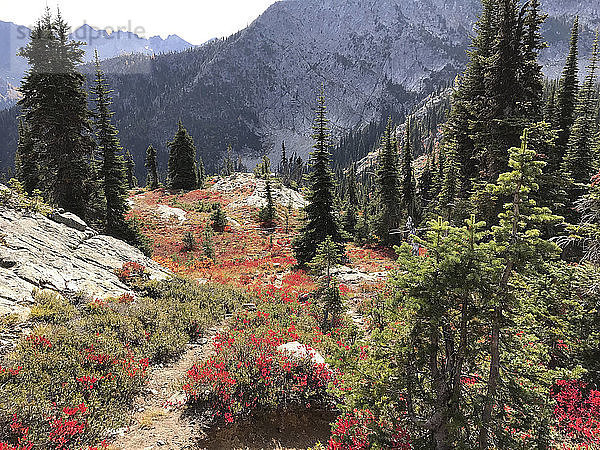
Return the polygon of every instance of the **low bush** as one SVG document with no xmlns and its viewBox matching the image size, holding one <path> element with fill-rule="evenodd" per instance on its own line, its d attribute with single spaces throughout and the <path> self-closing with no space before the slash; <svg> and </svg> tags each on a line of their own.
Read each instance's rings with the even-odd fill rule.
<svg viewBox="0 0 600 450">
<path fill-rule="evenodd" d="M 199 337 L 207 326 L 221 319 L 238 305 L 249 301 L 248 296 L 236 290 L 206 285 L 201 287 L 193 281 L 178 279 L 140 283 L 139 275 L 145 273 L 142 266 L 130 265 L 121 269 L 124 280 L 137 283 L 141 288 L 137 299 L 129 294 L 105 300 L 78 297 L 76 306 L 59 295 L 44 291 L 36 292 L 37 303 L 32 309 L 32 317 L 36 326 L 31 334 L 20 341 L 16 349 L 4 359 L 0 368 L 0 448 L 80 448 L 86 445 L 93 445 L 103 438 L 107 430 L 117 428 L 125 423 L 128 407 L 146 383 L 149 365 L 167 360 L 181 353 L 188 342 Z"/>
<path fill-rule="evenodd" d="M 408 433 L 403 429 L 388 422 L 377 420 L 374 414 L 368 410 L 359 410 L 355 409 L 338 417 L 332 428 L 332 435 L 328 443 L 327 450 L 365 450 L 375 448 L 384 448 L 398 450 L 407 450 L 412 449 Z"/>
</svg>

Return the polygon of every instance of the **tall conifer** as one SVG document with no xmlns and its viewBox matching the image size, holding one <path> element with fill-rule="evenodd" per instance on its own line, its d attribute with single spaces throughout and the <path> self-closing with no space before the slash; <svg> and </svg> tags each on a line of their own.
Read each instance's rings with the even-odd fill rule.
<svg viewBox="0 0 600 450">
<path fill-rule="evenodd" d="M 294 242 L 295 255 L 299 265 L 303 266 L 312 260 L 315 256 L 319 246 L 329 235 L 338 248 L 341 255 L 343 251 L 343 240 L 333 208 L 335 187 L 333 173 L 331 169 L 330 134 L 326 112 L 325 95 L 323 89 L 318 98 L 318 103 L 315 121 L 313 126 L 314 150 L 311 154 L 311 161 L 309 177 L 310 188 L 307 196 L 308 204 L 305 209 L 306 218 L 302 227 L 300 236 Z"/>
<path fill-rule="evenodd" d="M 174 137 L 173 141 L 169 142 L 168 145 L 170 151 L 168 165 L 169 188 L 175 190 L 183 189 L 186 190 L 191 190 L 195 189 L 197 185 L 195 163 L 196 149 L 192 138 L 184 127 L 180 119 L 178 123 L 178 129 Z"/>
<path fill-rule="evenodd" d="M 578 86 L 578 53 L 579 21 L 577 16 L 572 27 L 569 51 L 565 65 L 559 83 L 557 95 L 555 117 L 554 123 L 559 131 L 558 139 L 556 144 L 559 150 L 565 153 L 575 116 L 575 109 L 577 104 Z"/>
<path fill-rule="evenodd" d="M 576 118 L 572 127 L 563 164 L 563 171 L 572 185 L 569 190 L 570 201 L 574 201 L 584 193 L 583 186 L 588 185 L 597 168 L 596 153 L 598 138 L 597 132 L 596 111 L 598 100 L 596 85 L 598 56 L 598 33 L 594 43 L 591 61 L 586 78 L 580 92 L 575 114 Z"/>
<path fill-rule="evenodd" d="M 146 160 L 145 164 L 147 171 L 147 185 L 148 189 L 153 190 L 157 189 L 159 185 L 157 165 L 156 155 L 157 156 L 156 150 L 151 144 L 146 151 Z"/>
<path fill-rule="evenodd" d="M 98 146 L 101 157 L 100 172 L 101 179 L 104 190 L 105 208 L 104 225 L 106 233 L 120 235 L 126 227 L 125 222 L 125 215 L 129 209 L 127 201 L 127 182 L 125 162 L 122 155 L 123 149 L 118 138 L 118 131 L 112 123 L 113 113 L 109 110 L 112 102 L 111 94 L 101 68 L 97 53 L 96 54 L 96 82 L 93 91 L 95 96 L 94 100 L 96 105 L 95 112 L 95 125 L 98 142 Z"/>
<path fill-rule="evenodd" d="M 25 191 L 30 193 L 38 187 L 39 181 L 39 162 L 36 153 L 36 148 L 32 138 L 30 128 L 21 119 L 18 124 L 18 135 L 19 139 L 15 159 L 16 178 L 23 184 Z"/>
<path fill-rule="evenodd" d="M 405 137 L 402 152 L 402 156 L 400 168 L 400 186 L 401 202 L 400 206 L 401 212 L 406 218 L 410 217 L 415 222 L 418 218 L 418 212 L 416 194 L 416 185 L 413 168 L 412 167 L 412 150 L 410 130 L 410 120 L 407 120 Z"/>
<path fill-rule="evenodd" d="M 398 153 L 397 144 L 394 127 L 390 117 L 383 137 L 381 146 L 378 157 L 378 163 L 376 186 L 376 212 L 374 228 L 381 242 L 387 245 L 391 245 L 397 241 L 394 231 L 399 227 L 400 223 L 401 206 L 403 198 L 400 189 L 400 178 L 398 164 Z"/>
<path fill-rule="evenodd" d="M 87 94 L 84 88 L 85 78 L 76 68 L 84 61 L 81 43 L 70 40 L 68 26 L 59 13 L 54 19 L 48 8 L 32 31 L 30 42 L 19 54 L 27 59 L 30 67 L 21 85 L 22 98 L 19 102 L 25 123 L 35 144 L 33 152 L 39 163 L 38 186 L 47 201 L 87 219 L 93 218 L 94 209 L 92 199 L 95 187 L 93 181 L 91 163 L 95 147 L 87 101 Z"/>
</svg>

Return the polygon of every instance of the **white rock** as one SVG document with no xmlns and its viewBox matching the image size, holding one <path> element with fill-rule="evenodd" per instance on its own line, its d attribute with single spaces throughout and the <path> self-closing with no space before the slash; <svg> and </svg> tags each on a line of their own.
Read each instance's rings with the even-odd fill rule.
<svg viewBox="0 0 600 450">
<path fill-rule="evenodd" d="M 114 272 L 126 262 L 132 261 L 144 265 L 153 279 L 164 279 L 170 276 L 169 271 L 143 255 L 138 249 L 112 237 L 88 233 L 89 229 L 82 231 L 54 221 L 39 214 L 17 211 L 0 206 L 0 230 L 2 230 L 4 244 L 0 246 L 0 314 L 11 313 L 22 313 L 33 301 L 32 292 L 34 288 L 49 289 L 62 293 L 84 291 L 93 296 L 100 297 L 117 296 L 129 291 L 128 287 L 119 281 Z"/>
<path fill-rule="evenodd" d="M 186 213 L 184 210 L 177 208 L 173 208 L 166 205 L 158 205 L 157 210 L 158 214 L 164 219 L 169 220 L 173 218 L 181 223 L 185 222 L 186 218 Z"/>
<path fill-rule="evenodd" d="M 316 350 L 299 342 L 296 341 L 284 344 L 283 344 L 276 348 L 280 353 L 287 353 L 299 359 L 303 359 L 309 357 L 312 362 L 316 364 L 326 364 L 324 359 L 320 353 Z"/>
</svg>

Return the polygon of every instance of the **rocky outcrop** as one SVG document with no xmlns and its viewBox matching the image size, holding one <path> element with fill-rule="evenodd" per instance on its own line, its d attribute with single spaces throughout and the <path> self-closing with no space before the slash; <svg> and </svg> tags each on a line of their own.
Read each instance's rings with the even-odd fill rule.
<svg viewBox="0 0 600 450">
<path fill-rule="evenodd" d="M 261 208 L 265 207 L 267 203 L 266 196 L 266 180 L 256 178 L 253 174 L 247 173 L 237 173 L 231 176 L 220 178 L 211 188 L 213 191 L 226 193 L 252 191 L 252 194 L 242 199 L 228 205 L 229 209 L 234 209 L 245 206 L 251 206 L 257 208 Z M 272 197 L 274 202 L 285 208 L 289 206 L 294 209 L 300 209 L 305 207 L 307 203 L 303 195 L 299 192 L 277 183 L 272 183 Z"/>
<path fill-rule="evenodd" d="M 153 279 L 163 279 L 169 276 L 168 271 L 142 254 L 139 250 L 117 239 L 99 234 L 88 227 L 76 216 L 69 214 L 52 214 L 53 220 L 37 213 L 16 210 L 0 205 L 0 315 L 10 313 L 26 315 L 33 300 L 32 293 L 35 288 L 50 289 L 65 294 L 83 291 L 93 296 L 100 297 L 117 296 L 129 291 L 128 287 L 119 281 L 114 271 L 126 262 L 133 261 L 144 265 Z"/>
</svg>

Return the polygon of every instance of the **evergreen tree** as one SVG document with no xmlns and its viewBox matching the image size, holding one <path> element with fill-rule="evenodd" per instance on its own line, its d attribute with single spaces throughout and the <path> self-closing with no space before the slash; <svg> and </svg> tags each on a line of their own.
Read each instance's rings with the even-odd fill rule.
<svg viewBox="0 0 600 450">
<path fill-rule="evenodd" d="M 395 131 L 390 117 L 383 137 L 381 146 L 378 157 L 378 165 L 376 187 L 377 200 L 376 201 L 376 207 L 377 213 L 375 221 L 375 228 L 377 235 L 382 243 L 386 245 L 391 245 L 397 242 L 396 234 L 392 231 L 399 227 L 400 223 L 400 208 L 403 203 L 403 199 L 399 183 L 398 157 L 397 144 L 395 136 Z"/>
<path fill-rule="evenodd" d="M 447 145 L 446 151 L 448 156 L 445 164 L 444 165 L 444 172 L 442 177 L 441 188 L 439 196 L 439 207 L 449 221 L 451 213 L 455 205 L 455 202 L 459 195 L 460 191 L 460 171 L 457 160 L 457 151 L 456 146 L 453 142 L 453 145 Z"/>
<path fill-rule="evenodd" d="M 118 138 L 118 132 L 111 120 L 113 113 L 109 110 L 112 102 L 111 94 L 101 69 L 97 53 L 96 54 L 96 82 L 93 90 L 95 105 L 95 125 L 99 151 L 101 156 L 100 175 L 104 192 L 105 205 L 104 226 L 107 233 L 115 235 L 120 235 L 126 227 L 125 222 L 125 215 L 129 209 L 127 201 L 127 186 L 126 169 L 122 154 L 123 150 Z"/>
<path fill-rule="evenodd" d="M 598 102 L 596 83 L 596 74 L 598 59 L 598 36 L 596 36 L 591 60 L 586 78 L 580 92 L 576 109 L 576 118 L 571 130 L 566 153 L 563 164 L 563 170 L 571 185 L 567 190 L 572 203 L 584 194 L 585 188 L 590 182 L 591 178 L 596 172 L 596 152 L 598 139 L 596 109 Z"/>
<path fill-rule="evenodd" d="M 422 209 L 427 210 L 432 199 L 433 181 L 433 176 L 432 161 L 433 157 L 431 153 L 427 155 L 426 164 L 418 182 L 418 195 Z"/>
<path fill-rule="evenodd" d="M 346 199 L 347 201 L 345 214 L 343 218 L 343 223 L 342 225 L 344 230 L 349 236 L 354 237 L 358 220 L 358 201 L 356 179 L 356 163 L 352 163 L 347 176 L 347 192 Z"/>
<path fill-rule="evenodd" d="M 39 173 L 38 160 L 36 156 L 35 147 L 29 127 L 20 119 L 18 126 L 18 131 L 19 139 L 15 159 L 15 163 L 16 177 L 23 185 L 26 192 L 31 193 L 38 187 L 39 181 L 38 177 Z"/>
<path fill-rule="evenodd" d="M 125 164 L 127 177 L 127 181 L 128 189 L 132 189 L 138 186 L 138 181 L 135 175 L 135 163 L 131 154 L 129 150 L 126 151 Z"/>
<path fill-rule="evenodd" d="M 330 136 L 326 114 L 325 95 L 323 90 L 319 96 L 315 121 L 313 126 L 315 143 L 314 150 L 311 154 L 311 171 L 309 175 L 310 188 L 307 196 L 308 204 L 305 209 L 306 218 L 302 227 L 300 236 L 294 242 L 295 255 L 299 265 L 304 266 L 313 259 L 316 254 L 319 245 L 329 236 L 337 246 L 339 253 L 343 252 L 343 240 L 333 209 L 335 188 L 333 174 L 331 170 Z"/>
<path fill-rule="evenodd" d="M 201 156 L 198 156 L 198 173 L 197 177 L 198 183 L 198 188 L 202 188 L 206 179 L 206 174 L 204 165 L 203 160 Z"/>
<path fill-rule="evenodd" d="M 416 196 L 416 184 L 412 164 L 412 151 L 410 129 L 410 120 L 407 120 L 406 133 L 402 153 L 402 158 L 400 170 L 400 183 L 401 205 L 400 203 L 401 212 L 404 213 L 406 218 L 410 217 L 414 221 L 418 220 L 418 212 Z"/>
<path fill-rule="evenodd" d="M 289 185 L 290 170 L 290 166 L 289 162 L 287 158 L 285 143 L 286 142 L 282 142 L 282 156 L 280 166 L 280 172 L 284 185 Z"/>
<path fill-rule="evenodd" d="M 555 116 L 553 122 L 559 131 L 558 139 L 556 143 L 559 150 L 565 153 L 574 119 L 578 92 L 578 53 L 579 21 L 577 16 L 572 27 L 569 51 L 565 65 L 559 83 L 557 95 Z"/>
<path fill-rule="evenodd" d="M 509 284 L 515 273 L 527 273 L 544 263 L 549 257 L 556 256 L 558 249 L 556 245 L 540 237 L 540 227 L 552 223 L 558 223 L 562 218 L 553 215 L 550 209 L 538 206 L 530 195 L 538 189 L 544 163 L 536 159 L 536 152 L 528 147 L 528 133 L 526 129 L 521 137 L 522 143 L 520 148 L 513 147 L 509 151 L 510 157 L 509 161 L 510 171 L 500 175 L 496 184 L 487 186 L 488 191 L 501 198 L 510 198 L 510 203 L 504 204 L 504 210 L 499 217 L 499 225 L 492 227 L 493 240 L 489 244 L 490 254 L 496 255 L 497 269 L 495 292 L 492 298 L 493 309 L 490 319 L 490 356 L 489 371 L 486 383 L 487 390 L 482 407 L 478 439 L 479 449 L 487 449 L 494 430 L 499 434 L 503 431 L 497 426 L 496 413 L 500 418 L 504 411 L 497 411 L 499 391 L 507 388 L 503 386 L 502 353 L 502 343 L 507 339 L 502 332 L 509 320 L 505 317 L 510 308 L 514 287 Z"/>
<path fill-rule="evenodd" d="M 488 92 L 486 85 L 486 78 L 495 35 L 494 24 L 494 18 L 497 13 L 496 1 L 488 0 L 482 0 L 483 11 L 475 26 L 477 31 L 472 43 L 472 49 L 469 53 L 469 63 L 463 76 L 456 81 L 448 120 L 444 125 L 444 135 L 438 159 L 438 170 L 434 177 L 434 196 L 440 193 L 444 177 L 444 165 L 446 161 L 446 146 L 452 146 L 456 149 L 453 153 L 453 164 L 460 169 L 460 178 L 464 184 L 460 187 L 461 196 L 466 197 L 472 186 L 472 180 L 478 177 L 481 163 L 474 141 L 475 130 L 489 126 L 489 122 L 485 116 L 486 107 L 485 103 Z"/>
<path fill-rule="evenodd" d="M 20 52 L 20 56 L 27 59 L 30 67 L 20 87 L 22 98 L 19 102 L 24 123 L 30 133 L 34 143 L 31 155 L 20 154 L 21 161 L 26 161 L 30 156 L 37 160 L 38 173 L 31 172 L 32 179 L 39 179 L 37 186 L 47 201 L 87 219 L 92 219 L 97 206 L 93 201 L 94 190 L 98 188 L 93 181 L 91 162 L 95 148 L 87 101 L 87 95 L 84 89 L 85 78 L 76 68 L 83 63 L 83 52 L 80 42 L 69 40 L 69 28 L 59 13 L 55 19 L 48 9 L 32 30 L 30 42 Z"/>
<path fill-rule="evenodd" d="M 524 21 L 523 44 L 523 64 L 521 67 L 520 77 L 522 81 L 523 91 L 522 99 L 520 101 L 520 107 L 524 116 L 531 122 L 536 122 L 542 119 L 543 105 L 543 84 L 542 67 L 538 62 L 538 56 L 540 51 L 547 47 L 541 36 L 540 28 L 547 18 L 547 14 L 541 14 L 540 0 L 529 0 L 526 5 L 526 15 Z"/>
<path fill-rule="evenodd" d="M 557 92 L 556 83 L 551 83 L 550 90 L 545 107 L 544 114 L 544 120 L 548 123 L 554 126 L 556 123 L 557 101 Z"/>
<path fill-rule="evenodd" d="M 157 166 L 157 162 L 156 158 L 157 154 L 156 150 L 151 144 L 146 151 L 146 161 L 145 165 L 147 170 L 147 186 L 149 190 L 156 190 L 159 186 L 158 173 Z"/>
<path fill-rule="evenodd" d="M 173 141 L 169 142 L 168 145 L 170 151 L 168 163 L 168 168 L 169 188 L 175 190 L 183 189 L 184 190 L 193 190 L 197 186 L 195 161 L 196 149 L 192 138 L 184 127 L 180 119 L 178 123 L 178 129 L 174 137 Z"/>
<path fill-rule="evenodd" d="M 212 225 L 213 229 L 219 232 L 223 232 L 228 222 L 227 216 L 220 203 L 216 203 L 216 207 L 215 211 L 211 214 Z"/>
<path fill-rule="evenodd" d="M 267 203 L 265 207 L 260 211 L 259 216 L 260 221 L 265 225 L 271 226 L 275 220 L 275 207 L 272 194 L 272 189 L 271 182 L 270 178 L 267 178 L 265 190 L 265 194 Z"/>
</svg>

